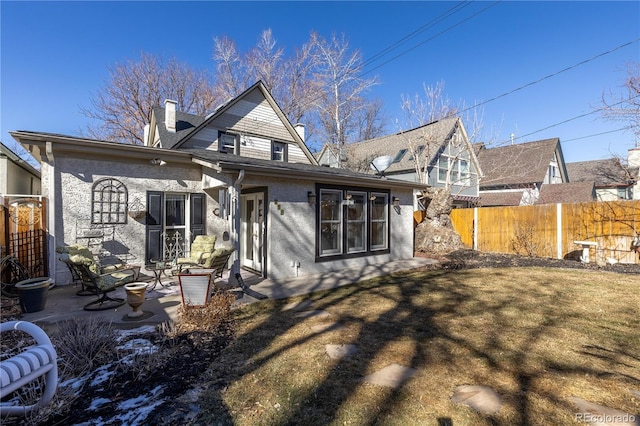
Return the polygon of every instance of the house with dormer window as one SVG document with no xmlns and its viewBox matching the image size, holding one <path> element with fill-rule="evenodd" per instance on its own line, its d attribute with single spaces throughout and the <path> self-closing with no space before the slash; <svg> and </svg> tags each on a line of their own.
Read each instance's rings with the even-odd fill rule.
<svg viewBox="0 0 640 426">
<path fill-rule="evenodd" d="M 349 144 L 339 148 L 329 144 L 325 145 L 317 156 L 319 164 L 331 167 L 343 168 L 376 175 L 382 174 L 389 178 L 424 184 L 431 187 L 449 187 L 454 198 L 454 207 L 470 207 L 479 201 L 479 184 L 482 171 L 461 119 L 457 117 L 450 117 L 412 129 L 381 137 Z M 370 165 L 373 160 L 381 157 L 389 157 L 390 165 L 382 173 Z M 419 210 L 425 208 L 421 203 L 421 192 L 416 190 L 414 209 Z"/>
<path fill-rule="evenodd" d="M 413 194 L 427 186 L 413 180 L 320 166 L 304 143 L 304 127 L 290 123 L 262 82 L 258 82 L 204 117 L 177 111 L 175 102 L 169 101 L 153 110 L 150 122 L 144 129 L 145 145 L 139 146 L 58 134 L 29 131 L 14 131 L 9 133 L 41 163 L 42 193 L 50 201 L 49 230 L 50 275 L 60 284 L 70 283 L 71 278 L 66 267 L 55 259 L 55 247 L 79 243 L 78 223 L 87 223 L 94 229 L 110 229 L 108 240 L 100 242 L 114 254 L 127 253 L 130 261 L 145 264 L 157 259 L 169 259 L 186 254 L 195 235 L 217 235 L 216 244 L 231 246 L 236 249 L 230 265 L 234 272 L 243 269 L 278 283 L 289 278 L 413 258 Z"/>
</svg>

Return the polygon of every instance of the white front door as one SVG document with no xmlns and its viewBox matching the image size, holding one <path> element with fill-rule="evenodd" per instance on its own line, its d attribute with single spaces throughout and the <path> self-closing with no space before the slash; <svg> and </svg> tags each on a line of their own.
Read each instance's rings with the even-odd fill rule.
<svg viewBox="0 0 640 426">
<path fill-rule="evenodd" d="M 249 268 L 257 272 L 262 272 L 263 253 L 264 237 L 265 233 L 264 224 L 264 192 L 245 194 L 241 195 L 242 204 L 241 245 L 241 266 Z"/>
</svg>

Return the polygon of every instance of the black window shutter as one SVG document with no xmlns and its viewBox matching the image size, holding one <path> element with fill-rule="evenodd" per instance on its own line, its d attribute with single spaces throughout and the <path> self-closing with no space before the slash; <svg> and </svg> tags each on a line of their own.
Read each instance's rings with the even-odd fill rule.
<svg viewBox="0 0 640 426">
<path fill-rule="evenodd" d="M 205 194 L 199 193 L 197 194 L 191 194 L 190 199 L 190 228 L 191 234 L 194 239 L 196 235 L 206 235 L 206 205 Z"/>
<path fill-rule="evenodd" d="M 154 191 L 147 191 L 147 205 L 146 228 L 145 262 L 145 264 L 150 264 L 150 259 L 160 259 L 163 257 L 162 252 L 163 211 L 164 201 L 164 195 L 162 192 Z"/>
</svg>

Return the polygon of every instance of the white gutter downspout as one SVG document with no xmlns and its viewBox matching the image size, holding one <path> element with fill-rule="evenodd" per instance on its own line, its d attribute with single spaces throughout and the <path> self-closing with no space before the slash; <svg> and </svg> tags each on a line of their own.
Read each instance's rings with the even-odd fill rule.
<svg viewBox="0 0 640 426">
<path fill-rule="evenodd" d="M 238 177 L 230 189 L 232 220 L 231 238 L 234 249 L 235 248 L 233 264 L 231 268 L 231 273 L 229 279 L 231 281 L 235 281 L 235 274 L 240 272 L 240 250 L 239 235 L 241 223 L 240 208 L 240 186 L 245 176 L 245 171 L 243 168 L 239 173 Z"/>
<path fill-rule="evenodd" d="M 47 186 L 48 190 L 47 199 L 48 199 L 47 214 L 48 251 L 49 257 L 48 262 L 49 276 L 55 282 L 56 276 L 56 220 L 55 174 L 55 163 L 52 144 L 51 142 L 46 142 L 47 172 L 47 176 L 48 182 Z"/>
</svg>

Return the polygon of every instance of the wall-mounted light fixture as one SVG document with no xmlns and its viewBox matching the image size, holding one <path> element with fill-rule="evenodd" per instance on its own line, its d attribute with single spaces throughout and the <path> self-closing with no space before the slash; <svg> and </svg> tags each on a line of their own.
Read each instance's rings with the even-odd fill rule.
<svg viewBox="0 0 640 426">
<path fill-rule="evenodd" d="M 155 165 L 162 166 L 166 165 L 166 161 L 163 160 L 159 158 L 155 158 L 155 159 L 150 160 L 151 164 Z"/>
<path fill-rule="evenodd" d="M 369 198 L 370 201 L 375 201 L 377 197 L 375 195 L 371 195 Z"/>
<path fill-rule="evenodd" d="M 352 195 L 351 193 L 347 193 L 345 198 L 348 200 L 351 200 L 352 199 Z"/>
<path fill-rule="evenodd" d="M 392 205 L 397 208 L 400 207 L 400 199 L 396 197 L 394 197 L 393 196 Z"/>
<path fill-rule="evenodd" d="M 309 205 L 315 205 L 317 200 L 317 198 L 316 194 L 311 191 L 308 191 L 307 196 L 308 194 L 308 199 Z"/>
</svg>

